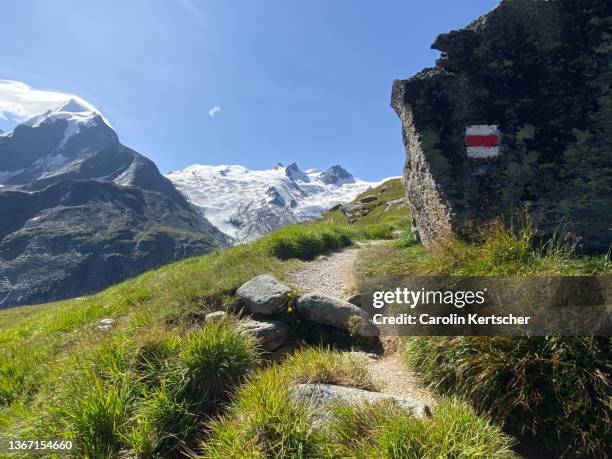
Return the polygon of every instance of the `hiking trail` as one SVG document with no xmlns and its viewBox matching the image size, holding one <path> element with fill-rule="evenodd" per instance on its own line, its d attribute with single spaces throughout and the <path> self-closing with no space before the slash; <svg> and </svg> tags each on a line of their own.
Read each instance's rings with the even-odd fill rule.
<svg viewBox="0 0 612 459">
<path fill-rule="evenodd" d="M 305 263 L 301 269 L 290 274 L 289 279 L 292 285 L 305 292 L 315 291 L 339 298 L 346 299 L 355 291 L 355 277 L 354 266 L 359 252 L 367 244 L 362 244 L 322 256 L 312 261 Z M 418 399 L 426 403 L 431 407 L 435 407 L 437 398 L 432 392 L 420 382 L 415 372 L 403 365 L 399 350 L 401 343 L 399 337 L 381 337 L 385 353 L 379 359 L 368 359 L 368 368 L 371 374 L 380 385 L 380 392 Z M 382 244 L 387 241 L 371 241 L 368 245 Z"/>
</svg>

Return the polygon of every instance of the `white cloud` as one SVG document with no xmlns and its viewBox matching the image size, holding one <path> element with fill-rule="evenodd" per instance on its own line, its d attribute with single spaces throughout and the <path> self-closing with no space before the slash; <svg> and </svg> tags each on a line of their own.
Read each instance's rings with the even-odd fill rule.
<svg viewBox="0 0 612 459">
<path fill-rule="evenodd" d="M 68 100 L 72 98 L 78 101 L 92 110 L 98 112 L 93 105 L 89 103 L 80 97 L 72 94 L 54 91 L 40 90 L 34 89 L 28 85 L 19 81 L 5 80 L 0 79 L 0 118 L 7 120 L 9 116 L 18 121 L 24 121 L 46 111 L 57 107 Z"/>
<path fill-rule="evenodd" d="M 221 112 L 222 110 L 220 106 L 213 106 L 208 112 L 209 116 L 210 116 L 214 118 L 217 114 Z"/>
</svg>

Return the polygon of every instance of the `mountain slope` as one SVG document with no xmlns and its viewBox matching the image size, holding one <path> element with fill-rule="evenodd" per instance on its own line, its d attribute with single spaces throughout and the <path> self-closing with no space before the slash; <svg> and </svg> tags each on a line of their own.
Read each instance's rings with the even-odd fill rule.
<svg viewBox="0 0 612 459">
<path fill-rule="evenodd" d="M 187 196 L 192 203 L 200 208 L 207 219 L 225 233 L 240 242 L 252 240 L 287 225 L 318 217 L 326 210 L 337 204 L 352 200 L 358 194 L 377 184 L 355 178 L 340 166 L 335 166 L 323 172 L 316 170 L 301 171 L 295 163 L 286 167 L 280 164 L 269 170 L 250 170 L 240 165 L 222 165 L 218 166 L 192 165 L 181 171 L 171 172 L 167 176 L 181 192 Z"/>
<path fill-rule="evenodd" d="M 32 119 L 0 137 L 0 169 L 4 168 L 4 185 L 0 191 L 0 307 L 46 302 L 90 293 L 160 265 L 228 245 L 227 237 L 210 224 L 176 189 L 169 180 L 162 176 L 152 161 L 119 143 L 117 136 L 100 114 L 80 110 L 85 108 L 72 102 Z M 30 149 L 20 149 L 29 143 L 34 146 Z"/>
</svg>

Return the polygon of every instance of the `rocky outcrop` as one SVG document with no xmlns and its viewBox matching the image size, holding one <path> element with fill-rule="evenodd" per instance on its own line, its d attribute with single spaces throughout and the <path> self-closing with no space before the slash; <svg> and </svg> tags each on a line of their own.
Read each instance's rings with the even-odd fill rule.
<svg viewBox="0 0 612 459">
<path fill-rule="evenodd" d="M 291 389 L 291 396 L 298 400 L 305 400 L 313 404 L 317 409 L 317 413 L 322 417 L 329 415 L 334 405 L 358 405 L 366 403 L 371 404 L 384 402 L 391 403 L 415 417 L 420 418 L 432 416 L 430 409 L 426 404 L 419 400 L 388 394 L 341 386 L 326 384 L 298 384 Z"/>
<path fill-rule="evenodd" d="M 296 307 L 301 316 L 313 322 L 332 326 L 341 329 L 350 331 L 361 336 L 378 336 L 379 332 L 378 328 L 373 324 L 366 312 L 357 306 L 346 301 L 323 294 L 314 292 L 305 294 L 299 296 L 296 302 Z"/>
<path fill-rule="evenodd" d="M 266 274 L 255 277 L 244 284 L 239 288 L 236 293 L 238 297 L 251 313 L 268 315 L 281 312 L 282 308 L 286 303 L 291 290 L 271 275 Z"/>
<path fill-rule="evenodd" d="M 501 216 L 507 224 L 517 212 L 526 213 L 543 236 L 550 236 L 563 230 L 578 243 L 578 248 L 585 252 L 607 252 L 612 240 L 612 123 L 612 46 L 609 38 L 612 31 L 612 3 L 599 0 L 503 0 L 499 6 L 463 29 L 440 35 L 431 47 L 443 53 L 434 68 L 428 68 L 408 80 L 394 81 L 391 104 L 401 120 L 407 156 L 404 177 L 415 226 L 423 243 L 429 247 L 450 234 L 469 237 L 475 229 Z"/>
</svg>

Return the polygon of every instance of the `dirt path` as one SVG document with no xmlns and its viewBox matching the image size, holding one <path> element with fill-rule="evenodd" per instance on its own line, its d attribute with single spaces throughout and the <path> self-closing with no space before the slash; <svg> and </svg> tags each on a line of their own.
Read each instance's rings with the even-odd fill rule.
<svg viewBox="0 0 612 459">
<path fill-rule="evenodd" d="M 305 292 L 315 291 L 336 297 L 346 299 L 350 294 L 350 290 L 354 284 L 353 268 L 359 249 L 358 247 L 352 247 L 339 252 L 335 252 L 328 255 L 322 256 L 311 262 L 307 262 L 302 270 L 291 274 L 290 279 L 292 285 Z"/>
<path fill-rule="evenodd" d="M 336 297 L 346 299 L 354 290 L 354 265 L 361 246 L 357 246 L 327 255 L 305 264 L 302 269 L 290 275 L 291 285 L 305 292 L 316 291 Z M 402 363 L 399 352 L 400 339 L 396 337 L 386 337 L 382 339 L 385 351 L 383 356 L 377 359 L 368 359 L 368 367 L 371 373 L 381 386 L 381 392 L 418 399 L 432 407 L 436 405 L 436 398 L 433 393 L 421 384 L 414 372 L 409 369 Z"/>
</svg>

